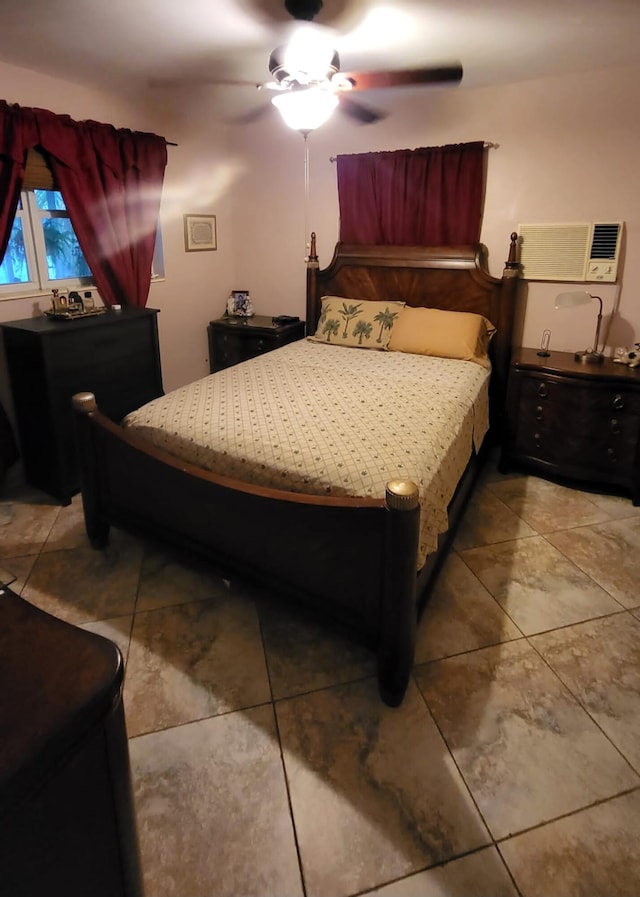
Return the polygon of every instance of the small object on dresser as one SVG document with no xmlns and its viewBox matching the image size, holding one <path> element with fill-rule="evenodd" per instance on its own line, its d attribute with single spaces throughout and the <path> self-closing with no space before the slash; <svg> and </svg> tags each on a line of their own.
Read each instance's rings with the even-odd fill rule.
<svg viewBox="0 0 640 897">
<path fill-rule="evenodd" d="M 254 314 L 253 307 L 248 290 L 232 290 L 227 303 L 227 314 L 232 316 L 249 317 Z"/>
<path fill-rule="evenodd" d="M 640 343 L 634 343 L 634 346 L 630 349 L 623 347 L 616 348 L 615 355 L 613 359 L 614 362 L 628 365 L 631 369 L 640 366 Z"/>
<path fill-rule="evenodd" d="M 551 330 L 545 329 L 542 334 L 541 345 L 540 349 L 537 353 L 538 356 L 543 357 L 550 357 L 549 346 L 551 335 Z"/>
<path fill-rule="evenodd" d="M 282 315 L 272 316 L 272 323 L 280 325 L 295 323 L 299 322 L 300 320 L 299 316 Z"/>
</svg>

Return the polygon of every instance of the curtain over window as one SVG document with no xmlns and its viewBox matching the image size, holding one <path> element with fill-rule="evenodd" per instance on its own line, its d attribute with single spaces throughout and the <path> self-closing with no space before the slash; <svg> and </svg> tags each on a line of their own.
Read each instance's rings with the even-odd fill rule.
<svg viewBox="0 0 640 897">
<path fill-rule="evenodd" d="M 484 197 L 485 150 L 483 141 L 427 148 L 337 156 L 337 169 L 341 242 L 352 244 L 400 245 L 444 245 L 473 243 L 479 241 Z"/>
<path fill-rule="evenodd" d="M 154 134 L 131 131 L 92 121 L 80 122 L 45 110 L 23 108 L 0 100 L 0 259 L 5 253 L 21 189 L 28 150 L 36 146 L 46 158 L 65 203 L 80 246 L 92 271 L 97 289 L 107 305 L 119 304 L 145 306 L 148 297 L 162 186 L 167 159 L 166 140 Z"/>
</svg>

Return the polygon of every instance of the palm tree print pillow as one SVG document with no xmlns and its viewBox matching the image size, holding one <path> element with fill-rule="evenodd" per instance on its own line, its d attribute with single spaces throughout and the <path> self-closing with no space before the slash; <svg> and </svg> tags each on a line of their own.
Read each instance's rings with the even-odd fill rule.
<svg viewBox="0 0 640 897">
<path fill-rule="evenodd" d="M 343 346 L 376 349 L 387 349 L 394 325 L 405 303 L 400 301 L 381 301 L 350 299 L 332 296 L 324 296 L 321 301 L 321 312 L 315 334 L 308 338 L 314 341 Z"/>
</svg>

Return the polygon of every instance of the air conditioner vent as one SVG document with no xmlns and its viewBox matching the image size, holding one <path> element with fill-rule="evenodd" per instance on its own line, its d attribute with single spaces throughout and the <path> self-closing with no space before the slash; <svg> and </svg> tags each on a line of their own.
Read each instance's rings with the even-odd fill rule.
<svg viewBox="0 0 640 897">
<path fill-rule="evenodd" d="M 619 224 L 594 224 L 593 231 L 593 237 L 591 247 L 590 258 L 599 259 L 615 259 L 618 247 L 620 231 L 621 229 Z"/>
<path fill-rule="evenodd" d="M 622 223 L 597 223 L 580 222 L 561 224 L 519 224 L 520 248 L 520 260 L 523 278 L 529 280 L 580 282 L 594 281 L 613 282 L 617 279 L 617 271 L 621 241 Z"/>
</svg>

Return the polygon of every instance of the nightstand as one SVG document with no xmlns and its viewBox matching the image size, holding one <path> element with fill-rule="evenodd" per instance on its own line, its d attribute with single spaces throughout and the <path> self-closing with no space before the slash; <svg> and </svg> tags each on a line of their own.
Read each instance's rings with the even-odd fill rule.
<svg viewBox="0 0 640 897">
<path fill-rule="evenodd" d="M 273 322 L 270 316 L 255 315 L 247 318 L 228 316 L 209 322 L 208 329 L 210 372 L 213 373 L 300 339 L 305 336 L 305 322 L 301 321 L 279 324 Z"/>
<path fill-rule="evenodd" d="M 630 492 L 634 505 L 640 504 L 640 372 L 606 358 L 602 364 L 588 365 L 575 361 L 573 353 L 553 352 L 546 358 L 540 357 L 535 349 L 523 348 L 514 351 L 509 375 L 503 447 L 500 465 L 502 471 L 515 467 L 561 479 L 567 479 L 595 486 L 610 486 Z"/>
</svg>

